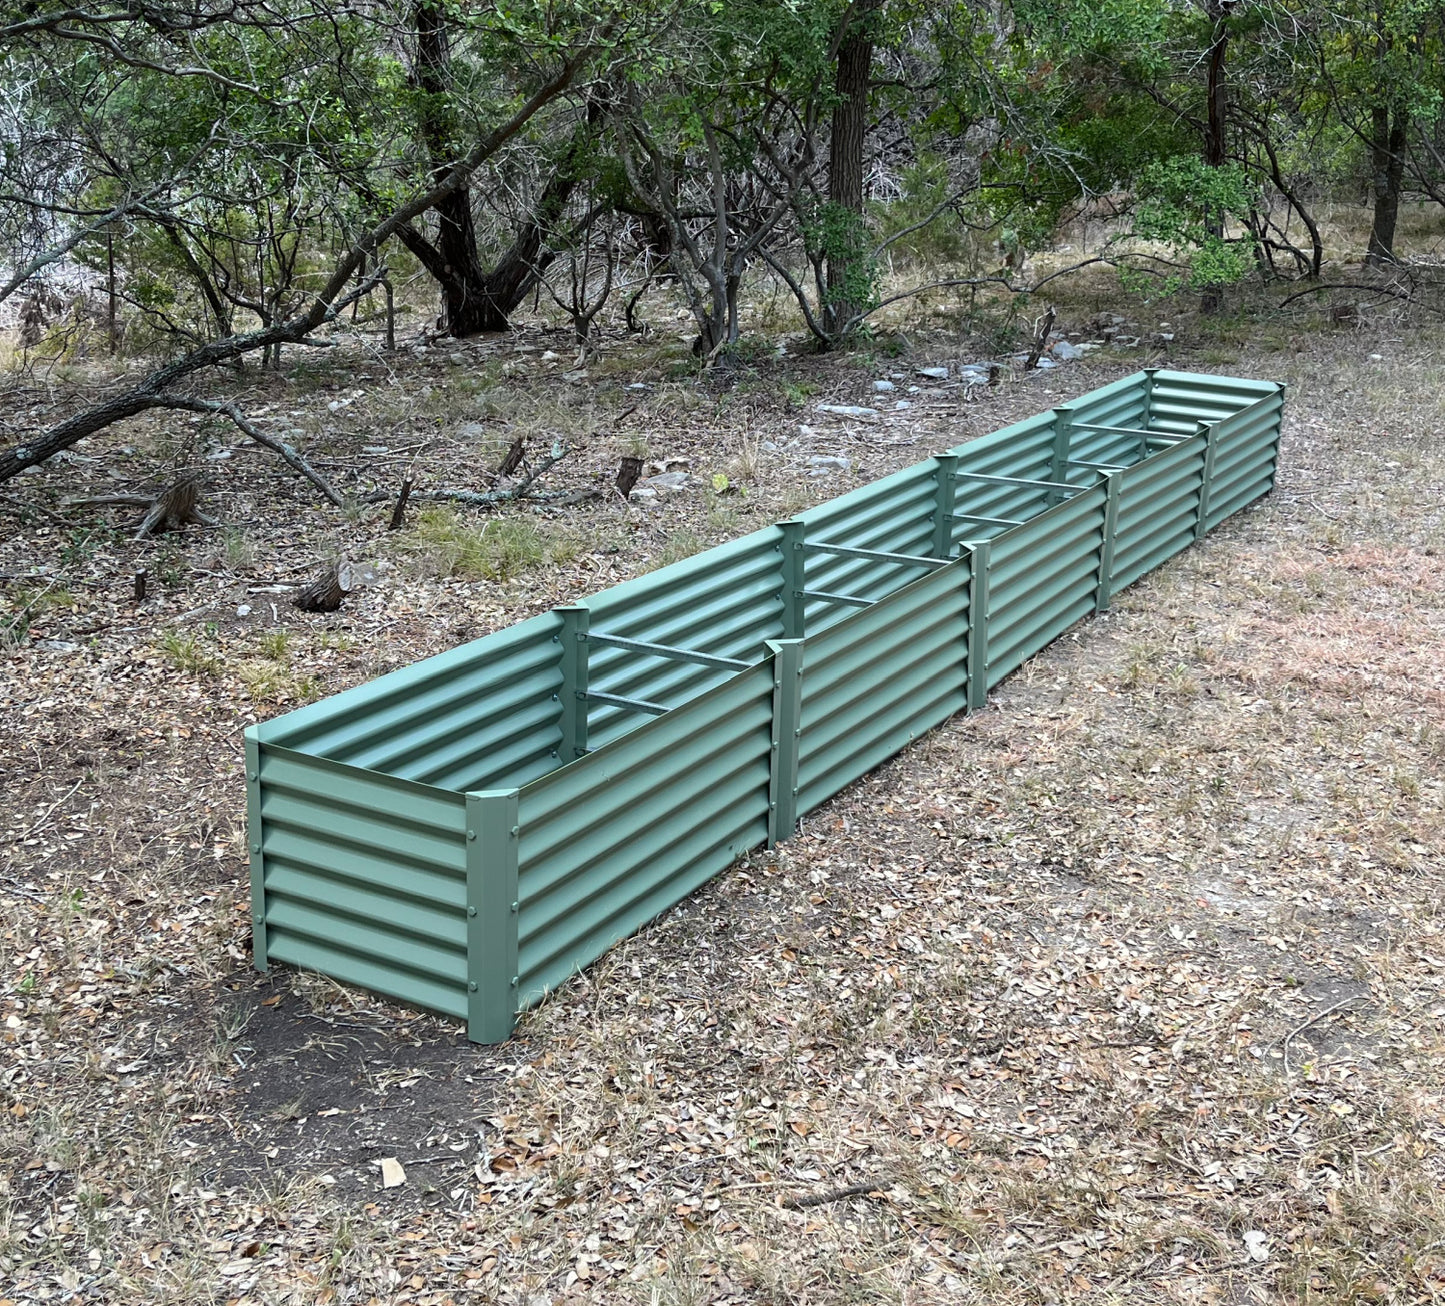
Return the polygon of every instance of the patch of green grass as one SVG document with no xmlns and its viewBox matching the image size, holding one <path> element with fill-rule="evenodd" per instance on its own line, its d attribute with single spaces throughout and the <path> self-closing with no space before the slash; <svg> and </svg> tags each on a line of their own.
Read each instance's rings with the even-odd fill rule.
<svg viewBox="0 0 1445 1306">
<path fill-rule="evenodd" d="M 285 664 L 289 659 L 290 632 L 285 627 L 263 634 L 259 642 L 263 655 L 272 661 Z"/>
<path fill-rule="evenodd" d="M 576 556 L 579 545 L 571 533 L 547 533 L 531 518 L 515 516 L 489 518 L 479 526 L 473 526 L 451 507 L 430 507 L 420 513 L 408 544 L 426 566 L 436 574 L 502 581 L 549 562 L 565 562 Z"/>
<path fill-rule="evenodd" d="M 178 670 L 191 674 L 206 675 L 217 675 L 221 668 L 221 659 L 205 649 L 196 635 L 169 628 L 161 633 L 159 646 L 162 656 Z"/>
<path fill-rule="evenodd" d="M 689 529 L 683 528 L 671 533 L 659 552 L 656 566 L 661 567 L 679 562 L 700 552 L 706 547 L 705 541 L 695 532 Z"/>
</svg>

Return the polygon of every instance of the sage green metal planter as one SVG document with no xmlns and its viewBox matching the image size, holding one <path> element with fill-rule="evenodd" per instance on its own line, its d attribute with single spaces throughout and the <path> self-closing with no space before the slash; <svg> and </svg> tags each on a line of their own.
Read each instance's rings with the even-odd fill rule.
<svg viewBox="0 0 1445 1306">
<path fill-rule="evenodd" d="M 466 1022 L 472 1040 L 492 1043 L 509 1037 L 516 1014 L 750 850 L 791 836 L 800 817 L 952 715 L 981 707 L 988 689 L 1118 592 L 1273 487 L 1284 392 L 1276 383 L 1164 371 L 1143 371 L 1062 407 L 965 444 L 784 522 L 246 731 L 255 965 L 288 962 Z"/>
</svg>

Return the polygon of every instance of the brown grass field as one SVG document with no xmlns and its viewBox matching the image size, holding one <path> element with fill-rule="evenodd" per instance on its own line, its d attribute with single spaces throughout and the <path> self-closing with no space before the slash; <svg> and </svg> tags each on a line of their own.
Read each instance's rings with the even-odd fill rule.
<svg viewBox="0 0 1445 1306">
<path fill-rule="evenodd" d="M 680 322 L 642 343 L 612 342 L 578 379 L 565 343 L 538 330 L 389 357 L 357 348 L 287 361 L 292 373 L 238 381 L 251 413 L 281 424 L 346 491 L 389 490 L 413 464 L 421 486 L 472 486 L 514 437 L 572 444 L 548 489 L 605 484 L 623 453 L 687 463 L 698 487 L 650 500 L 478 512 L 416 504 L 403 531 L 387 533 L 388 502 L 340 513 L 237 436 L 174 417 L 113 432 L 2 489 L 0 531 L 0 1303 L 875 1303 L 1416 1303 L 1445 1299 L 1445 338 L 1437 321 L 1370 302 L 1345 330 L 1307 303 L 1211 321 L 1129 300 L 1147 342 L 976 391 L 922 383 L 909 408 L 863 424 L 817 413 L 817 402 L 870 404 L 874 378 L 975 358 L 943 306 L 921 305 L 907 335 L 838 358 L 763 356 L 723 379 L 690 371 Z M 973 717 L 955 719 L 807 819 L 797 840 L 739 864 L 523 1018 L 511 1044 L 473 1048 L 453 1026 L 302 973 L 250 971 L 240 751 L 243 726 L 735 535 L 1148 364 L 1280 379 L 1289 389 L 1278 489 L 1029 662 Z M 134 543 L 135 508 L 65 506 L 65 498 L 159 486 L 171 464 L 204 466 L 215 527 Z M 336 555 L 373 563 L 379 576 L 333 616 L 302 615 L 288 589 Z M 1078 329 L 1122 295 L 1103 281 L 1060 300 L 1061 326 Z M 3 399 L 14 430 L 61 394 L 32 379 Z M 809 476 L 809 455 L 845 455 L 850 471 Z M 383 1188 L 381 1160 L 395 1158 L 406 1182 Z M 131 577 L 143 565 L 153 596 L 136 605 Z"/>
</svg>

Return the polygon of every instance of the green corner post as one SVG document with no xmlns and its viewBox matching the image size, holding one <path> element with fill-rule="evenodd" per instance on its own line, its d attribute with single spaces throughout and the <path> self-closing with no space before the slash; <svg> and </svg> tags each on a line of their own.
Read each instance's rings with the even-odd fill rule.
<svg viewBox="0 0 1445 1306">
<path fill-rule="evenodd" d="M 798 771 L 801 730 L 801 705 L 803 678 L 804 641 L 799 638 L 765 642 L 773 656 L 774 684 L 768 828 L 768 847 L 772 846 L 793 836 L 797 826 Z"/>
<path fill-rule="evenodd" d="M 519 898 L 518 891 L 519 794 L 516 789 L 467 793 L 466 798 L 466 873 L 467 1035 L 471 1042 L 492 1044 L 506 1041 L 512 1034 L 519 996 L 518 951 Z"/>
<path fill-rule="evenodd" d="M 1211 424 L 1200 420 L 1195 433 L 1205 436 L 1204 460 L 1197 518 L 1194 535 L 1196 541 L 1206 534 L 1218 440 L 1218 423 Z"/>
<path fill-rule="evenodd" d="M 1106 508 L 1095 602 L 1095 614 L 1107 611 L 1111 603 L 1113 591 L 1113 569 L 1120 496 L 1123 482 L 1123 471 L 1111 471 L 1105 474 Z"/>
<path fill-rule="evenodd" d="M 244 733 L 246 791 L 247 799 L 247 833 L 249 856 L 250 908 L 253 937 L 253 965 L 259 972 L 269 970 L 268 956 L 260 786 L 260 752 L 256 726 L 250 726 Z"/>
<path fill-rule="evenodd" d="M 781 564 L 782 631 L 784 639 L 801 639 L 805 632 L 805 601 L 803 595 L 805 584 L 805 523 L 796 519 L 778 523 L 782 536 L 780 544 Z"/>
<path fill-rule="evenodd" d="M 988 685 L 988 629 L 990 541 L 969 542 L 969 621 L 967 659 L 967 710 L 971 713 L 985 706 Z"/>
<path fill-rule="evenodd" d="M 590 610 L 584 604 L 571 604 L 554 609 L 562 619 L 562 629 L 558 637 L 561 647 L 560 727 L 561 737 L 558 752 L 559 761 L 565 764 L 584 756 L 588 750 L 587 702 L 584 696 L 588 690 Z"/>
</svg>

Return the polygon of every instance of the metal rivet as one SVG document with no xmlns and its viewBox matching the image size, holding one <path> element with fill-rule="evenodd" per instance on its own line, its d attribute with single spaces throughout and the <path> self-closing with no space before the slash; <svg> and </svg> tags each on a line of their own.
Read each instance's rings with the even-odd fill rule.
<svg viewBox="0 0 1445 1306">
<path fill-rule="evenodd" d="M 510 828 L 510 835 L 513 837 L 517 837 L 519 833 L 520 827 L 515 825 Z"/>
<path fill-rule="evenodd" d="M 519 983 L 519 977 L 514 975 L 511 979 L 510 984 L 512 988 L 518 987 Z"/>
<path fill-rule="evenodd" d="M 517 900 L 510 904 L 510 910 L 513 914 L 519 912 L 520 904 Z"/>
<path fill-rule="evenodd" d="M 252 782 L 255 782 L 258 778 L 258 773 L 255 771 L 249 771 L 247 774 L 247 779 Z"/>
<path fill-rule="evenodd" d="M 797 796 L 800 791 L 798 787 L 794 787 L 792 790 L 792 795 Z"/>
<path fill-rule="evenodd" d="M 250 851 L 253 853 L 259 853 L 261 850 L 261 844 L 258 842 L 252 842 L 250 845 Z"/>
<path fill-rule="evenodd" d="M 769 807 L 770 810 L 776 810 L 777 806 L 777 802 L 770 802 Z"/>
<path fill-rule="evenodd" d="M 477 908 L 474 906 L 468 906 L 467 911 L 467 915 L 470 917 L 476 917 L 477 913 Z"/>
<path fill-rule="evenodd" d="M 802 732 L 801 733 L 801 728 L 795 728 L 794 733 L 794 737 L 800 737 Z"/>
<path fill-rule="evenodd" d="M 478 991 L 478 985 L 475 981 L 468 983 L 468 991 L 474 993 Z"/>
<path fill-rule="evenodd" d="M 468 840 L 474 840 L 477 838 L 477 834 L 475 830 L 467 830 L 466 836 Z"/>
</svg>

